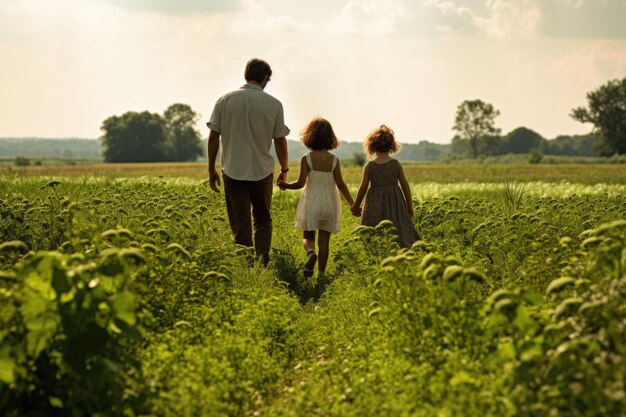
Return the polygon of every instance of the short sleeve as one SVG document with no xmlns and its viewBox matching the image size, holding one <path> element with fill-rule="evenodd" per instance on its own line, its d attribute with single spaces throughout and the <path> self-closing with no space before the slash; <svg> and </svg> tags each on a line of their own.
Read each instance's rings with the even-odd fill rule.
<svg viewBox="0 0 626 417">
<path fill-rule="evenodd" d="M 275 139 L 285 137 L 290 133 L 290 129 L 284 124 L 284 116 L 282 104 L 280 104 L 275 120 L 272 138 Z"/>
<path fill-rule="evenodd" d="M 220 98 L 216 103 L 210 118 L 206 125 L 209 129 L 218 133 L 221 133 L 221 124 L 222 104 L 223 102 Z"/>
</svg>

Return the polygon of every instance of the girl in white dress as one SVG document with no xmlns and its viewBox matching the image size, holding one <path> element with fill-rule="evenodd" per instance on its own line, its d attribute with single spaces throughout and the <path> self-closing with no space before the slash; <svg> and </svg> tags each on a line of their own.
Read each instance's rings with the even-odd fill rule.
<svg viewBox="0 0 626 417">
<path fill-rule="evenodd" d="M 280 190 L 289 189 L 300 189 L 306 185 L 297 207 L 295 225 L 296 229 L 303 230 L 303 242 L 304 248 L 307 252 L 307 260 L 304 266 L 305 276 L 311 276 L 315 265 L 319 257 L 318 272 L 323 273 L 326 267 L 329 251 L 330 234 L 339 232 L 341 220 L 341 210 L 338 189 L 352 208 L 354 201 L 342 177 L 338 158 L 328 151 L 338 147 L 338 142 L 331 125 L 327 120 L 318 117 L 311 121 L 301 134 L 301 141 L 311 151 L 301 158 L 301 167 L 298 180 L 290 183 L 278 182 Z M 316 232 L 318 232 L 318 248 L 319 256 L 315 251 L 315 244 Z"/>
</svg>

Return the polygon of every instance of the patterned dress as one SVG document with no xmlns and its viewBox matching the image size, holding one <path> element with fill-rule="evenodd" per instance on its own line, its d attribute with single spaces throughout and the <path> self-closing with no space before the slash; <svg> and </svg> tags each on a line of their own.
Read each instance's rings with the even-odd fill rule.
<svg viewBox="0 0 626 417">
<path fill-rule="evenodd" d="M 398 241 L 402 246 L 410 248 L 415 241 L 419 239 L 418 235 L 408 213 L 404 196 L 401 189 L 398 184 L 399 178 L 399 162 L 392 158 L 390 162 L 380 164 L 369 161 L 368 168 L 370 186 L 365 197 L 365 201 L 362 214 L 361 224 L 368 226 L 375 226 L 384 220 L 390 220 L 397 229 L 399 237 Z"/>
</svg>

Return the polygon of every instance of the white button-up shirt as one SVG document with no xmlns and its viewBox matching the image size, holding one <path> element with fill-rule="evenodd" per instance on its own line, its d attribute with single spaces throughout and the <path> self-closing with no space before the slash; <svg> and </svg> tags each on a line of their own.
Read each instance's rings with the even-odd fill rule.
<svg viewBox="0 0 626 417">
<path fill-rule="evenodd" d="M 207 126 L 213 131 L 220 133 L 222 140 L 221 163 L 223 172 L 229 177 L 237 180 L 258 181 L 274 172 L 274 160 L 270 154 L 270 150 L 273 139 L 285 137 L 290 131 L 284 123 L 283 107 L 280 101 L 263 91 L 262 87 L 252 84 L 246 84 L 239 89 L 226 94 L 217 100 Z"/>
</svg>

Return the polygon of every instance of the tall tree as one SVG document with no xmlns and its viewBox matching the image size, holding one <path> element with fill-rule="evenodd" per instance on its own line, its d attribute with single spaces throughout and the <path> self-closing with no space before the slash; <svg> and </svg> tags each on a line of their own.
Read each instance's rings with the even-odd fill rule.
<svg viewBox="0 0 626 417">
<path fill-rule="evenodd" d="M 588 107 L 580 107 L 573 109 L 571 115 L 574 119 L 583 123 L 592 123 L 594 126 L 594 132 L 597 138 L 594 148 L 601 156 L 610 156 L 614 154 L 626 154 L 626 78 L 621 80 L 615 79 L 603 85 L 596 90 L 587 93 Z"/>
<path fill-rule="evenodd" d="M 104 121 L 101 128 L 105 134 L 100 138 L 103 146 L 103 154 L 105 162 L 160 162 L 168 159 L 168 138 L 162 116 L 146 111 L 142 112 L 127 112 L 120 116 L 111 116 Z"/>
<path fill-rule="evenodd" d="M 491 105 L 480 100 L 476 100 L 465 100 L 458 106 L 455 121 L 453 128 L 458 134 L 458 137 L 462 140 L 468 141 L 472 150 L 472 156 L 475 160 L 480 146 L 491 148 L 497 145 L 496 137 L 500 135 L 501 130 L 495 127 L 495 118 L 501 113 Z"/>
<path fill-rule="evenodd" d="M 164 116 L 165 124 L 173 152 L 172 159 L 178 161 L 187 161 L 194 160 L 203 154 L 200 134 L 195 127 L 198 117 L 189 105 L 178 103 L 170 105 L 165 111 Z"/>
</svg>

